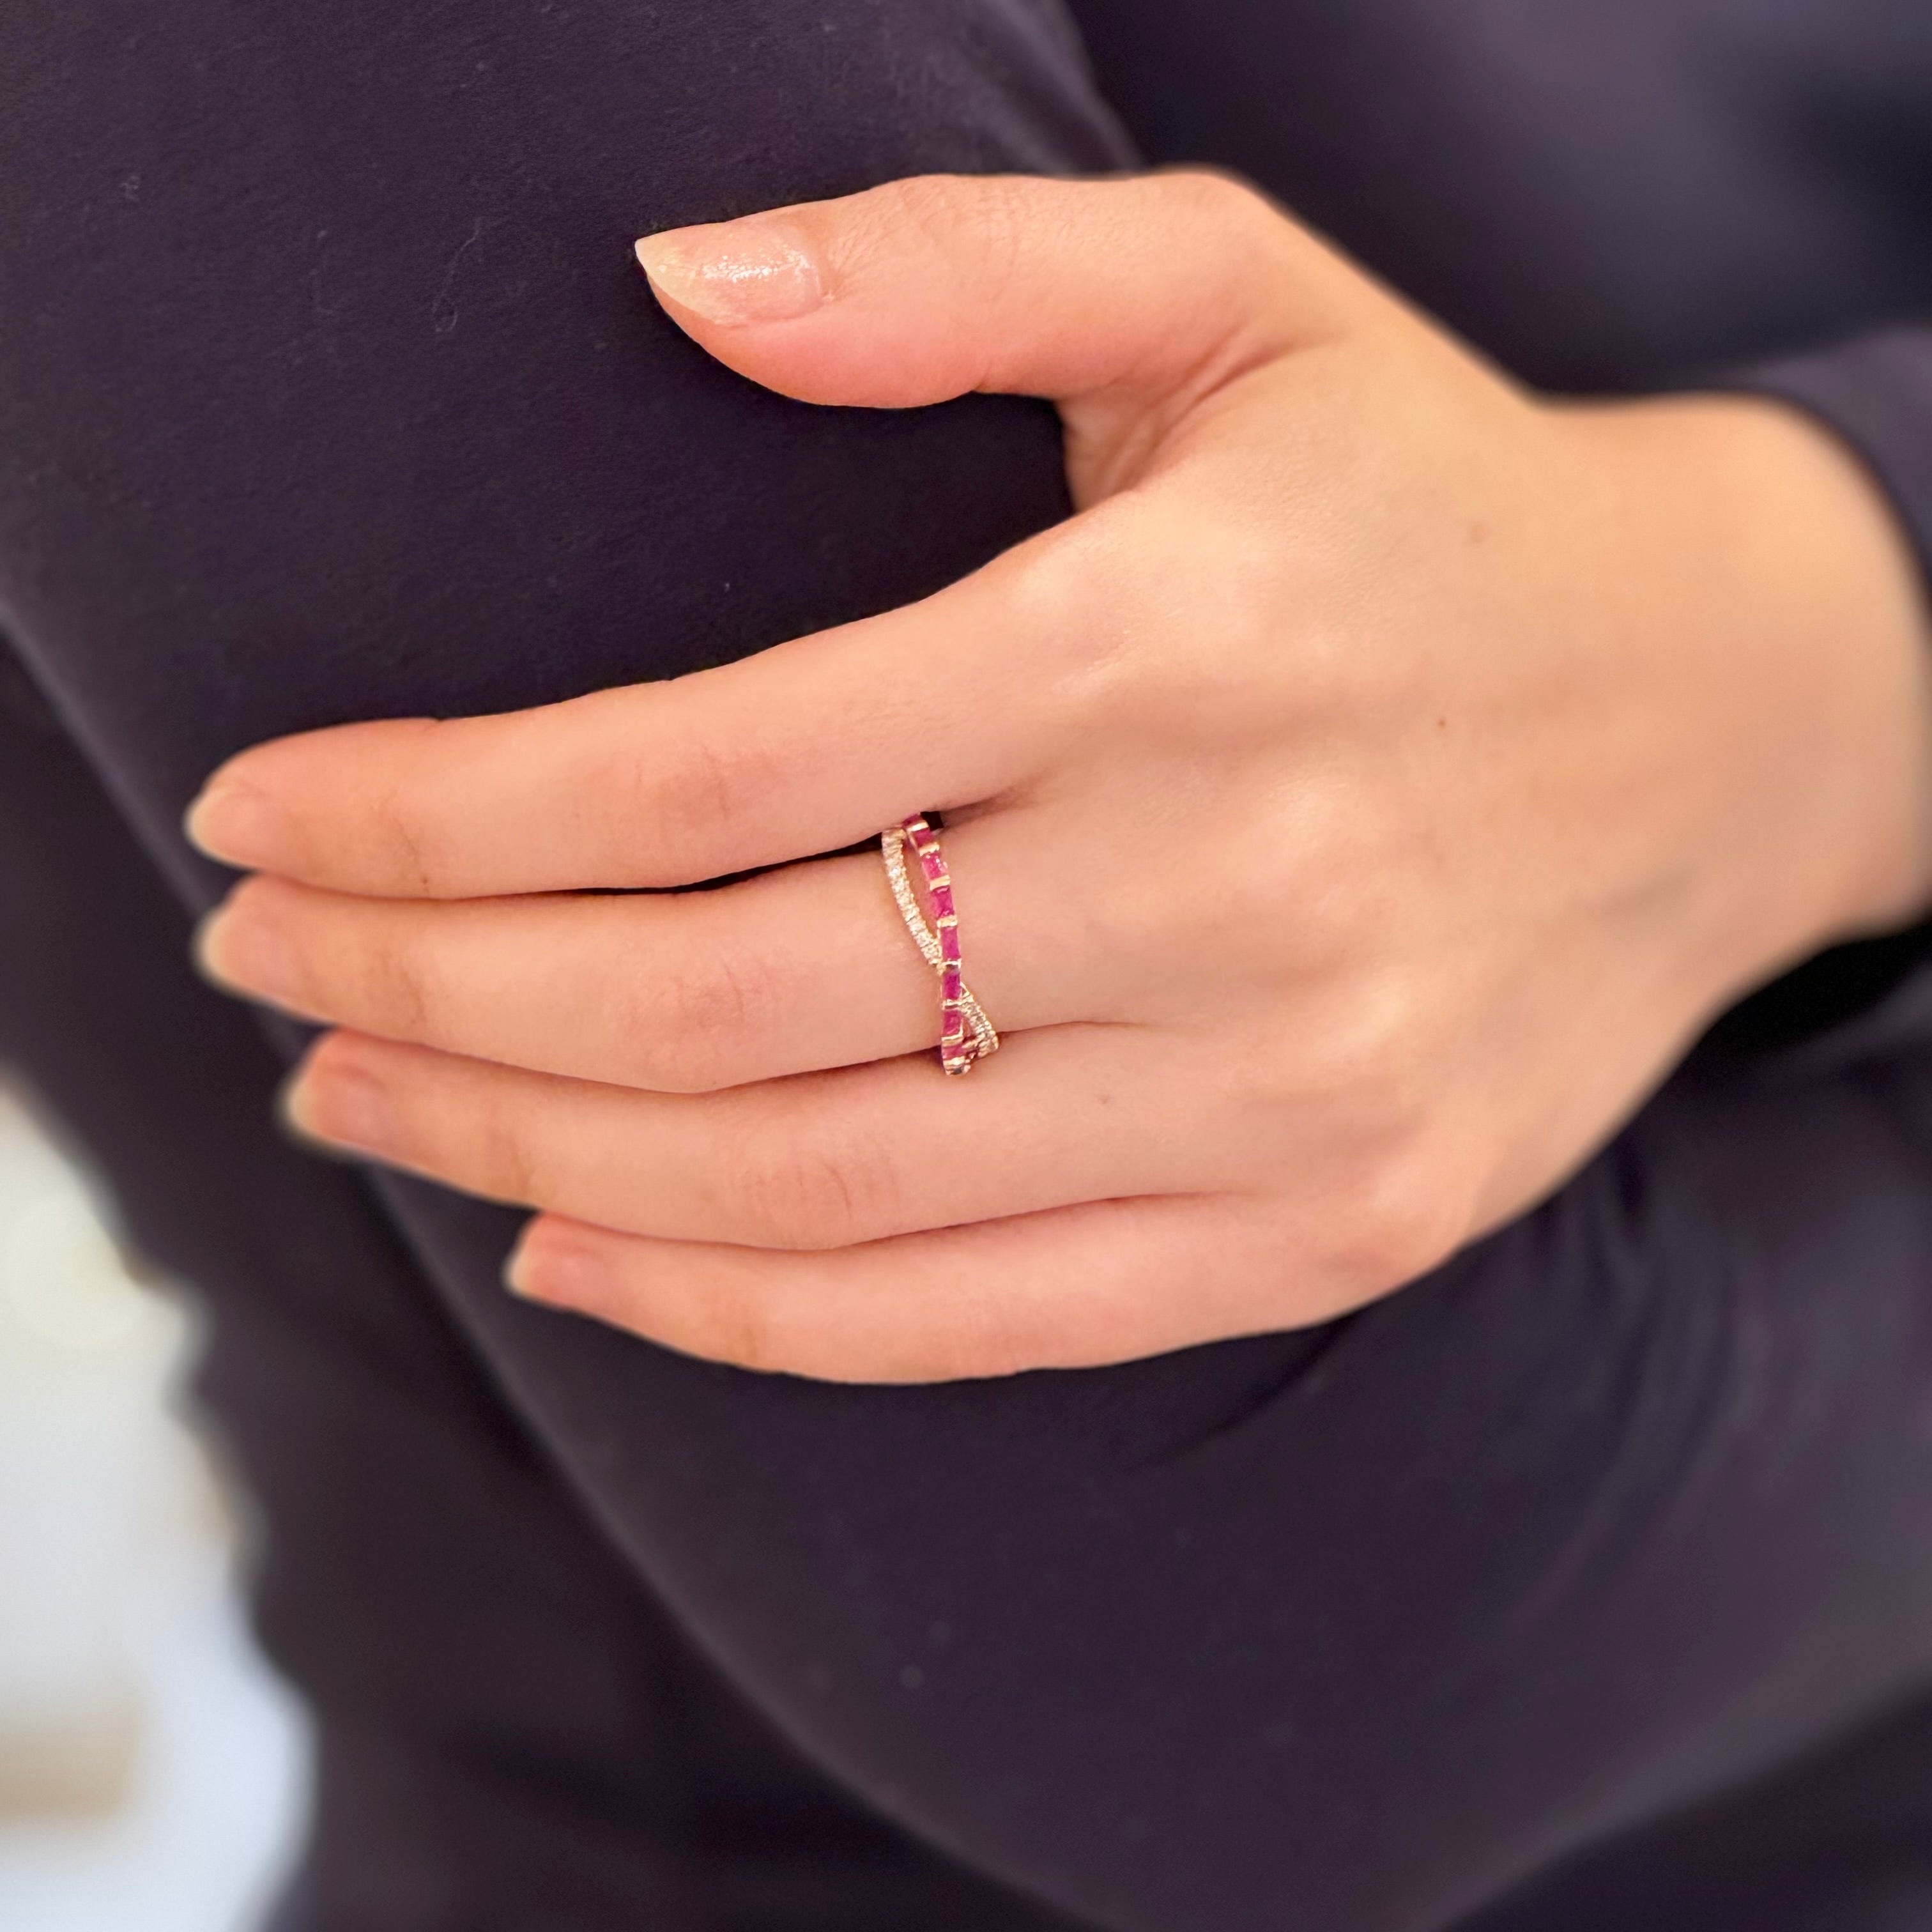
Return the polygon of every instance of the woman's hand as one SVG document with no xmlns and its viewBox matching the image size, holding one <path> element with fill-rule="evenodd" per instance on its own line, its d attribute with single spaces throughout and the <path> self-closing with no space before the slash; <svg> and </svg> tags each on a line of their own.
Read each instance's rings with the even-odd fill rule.
<svg viewBox="0 0 1932 1932">
<path fill-rule="evenodd" d="M 664 306 L 706 350 L 760 384 L 820 404 L 910 406 L 981 388 L 1049 395 L 1061 406 L 1079 514 L 924 603 L 684 679 L 503 718 L 357 725 L 257 747 L 218 773 L 190 818 L 207 850 L 265 875 L 242 884 L 203 935 L 207 968 L 226 985 L 340 1027 L 310 1056 L 290 1103 L 306 1132 L 473 1192 L 540 1208 L 512 1265 L 515 1286 L 704 1356 L 824 1377 L 917 1380 L 1106 1361 L 1327 1317 L 1396 1288 L 1550 1191 L 1622 1120 L 1710 1016 L 1750 985 L 1834 938 L 1904 920 L 1932 890 L 1925 626 L 1904 548 L 1863 474 L 1828 436 L 1778 405 L 1734 398 L 1565 406 L 1526 396 L 1251 193 L 1216 177 L 1178 174 L 1097 184 L 932 178 L 653 238 L 640 248 Z M 900 924 L 876 853 L 787 865 L 941 808 L 970 980 L 1006 1045 L 962 1079 L 937 1068 L 937 984 Z M 583 887 L 673 887 L 774 864 L 783 868 L 703 894 L 578 896 Z"/>
</svg>

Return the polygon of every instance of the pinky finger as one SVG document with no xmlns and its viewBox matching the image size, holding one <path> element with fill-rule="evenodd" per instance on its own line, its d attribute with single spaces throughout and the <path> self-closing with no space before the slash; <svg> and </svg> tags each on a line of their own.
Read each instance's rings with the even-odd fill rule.
<svg viewBox="0 0 1932 1932">
<path fill-rule="evenodd" d="M 1034 1368 L 1097 1366 L 1217 1338 L 1324 1319 L 1342 1298 L 1293 1281 L 1280 1243 L 1243 1204 L 1226 1197 L 1194 1195 L 1106 1201 L 882 1240 L 844 1249 L 800 1252 L 631 1236 L 548 1214 L 530 1222 L 507 1270 L 512 1288 L 527 1299 L 575 1310 L 688 1354 L 752 1369 L 844 1382 L 925 1382 L 1002 1375 Z"/>
</svg>

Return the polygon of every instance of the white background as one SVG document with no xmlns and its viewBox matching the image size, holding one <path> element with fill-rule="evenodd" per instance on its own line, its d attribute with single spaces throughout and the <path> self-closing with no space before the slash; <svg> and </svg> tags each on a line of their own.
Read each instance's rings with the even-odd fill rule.
<svg viewBox="0 0 1932 1932">
<path fill-rule="evenodd" d="M 0 1083 L 0 1925 L 10 1932 L 247 1932 L 285 1869 L 304 1810 L 307 1755 L 299 1712 L 250 1644 L 236 1592 L 231 1515 L 172 1398 L 194 1344 L 188 1321 L 170 1300 L 130 1279 L 80 1179 L 38 1130 L 20 1096 Z"/>
</svg>

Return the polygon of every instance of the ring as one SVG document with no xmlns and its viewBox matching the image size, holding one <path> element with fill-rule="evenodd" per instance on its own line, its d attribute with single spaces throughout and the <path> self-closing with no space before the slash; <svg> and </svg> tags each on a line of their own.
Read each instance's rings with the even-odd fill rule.
<svg viewBox="0 0 1932 1932">
<path fill-rule="evenodd" d="M 941 981 L 942 1032 L 938 1048 L 941 1066 L 947 1075 L 964 1075 L 979 1060 L 998 1050 L 999 1036 L 963 980 L 958 927 L 950 880 L 937 834 L 922 815 L 915 814 L 880 834 L 881 850 L 889 883 L 908 931 Z M 932 923 L 928 925 L 909 874 L 904 850 L 908 844 L 918 857 L 934 910 Z"/>
</svg>

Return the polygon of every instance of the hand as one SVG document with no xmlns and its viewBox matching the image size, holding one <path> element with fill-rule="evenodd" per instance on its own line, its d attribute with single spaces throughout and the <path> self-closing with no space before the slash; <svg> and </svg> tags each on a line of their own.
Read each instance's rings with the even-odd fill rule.
<svg viewBox="0 0 1932 1932">
<path fill-rule="evenodd" d="M 1048 395 L 1061 407 L 1078 514 L 926 602 L 689 677 L 502 718 L 356 725 L 256 747 L 218 773 L 190 821 L 207 850 L 268 874 L 242 884 L 203 936 L 206 968 L 227 985 L 335 1025 L 299 1074 L 290 1111 L 309 1135 L 541 1213 L 512 1264 L 515 1286 L 704 1356 L 827 1378 L 919 1380 L 1102 1362 L 1322 1319 L 1400 1286 L 1551 1190 L 1624 1120 L 1708 1018 L 1754 982 L 1832 939 L 1906 919 L 1930 891 L 1926 630 L 1905 548 L 1864 474 L 1828 434 L 1774 404 L 1718 398 L 1577 406 L 1528 397 L 1253 194 L 1218 177 L 1180 174 L 1097 183 L 931 178 L 652 238 L 640 250 L 668 310 L 710 353 L 757 382 L 814 403 L 904 406 L 981 388 Z M 955 1080 L 936 1066 L 937 984 L 900 925 L 875 852 L 791 864 L 941 808 L 970 983 L 1006 1040 L 998 1057 Z M 773 865 L 782 868 L 707 893 L 579 896 L 582 887 L 674 887 Z"/>
</svg>

